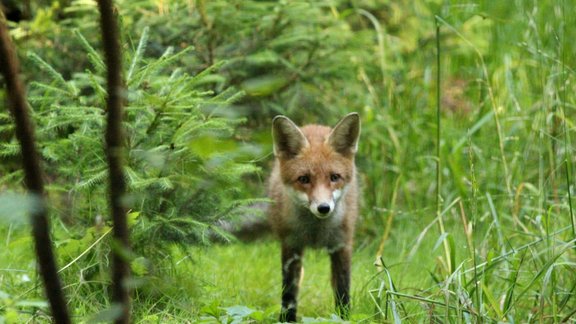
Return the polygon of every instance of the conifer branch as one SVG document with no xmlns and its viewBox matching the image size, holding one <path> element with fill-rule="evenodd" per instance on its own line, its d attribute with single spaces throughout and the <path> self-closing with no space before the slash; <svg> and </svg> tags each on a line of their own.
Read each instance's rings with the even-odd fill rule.
<svg viewBox="0 0 576 324">
<path fill-rule="evenodd" d="M 40 165 L 40 160 L 35 141 L 34 128 L 28 110 L 24 87 L 19 78 L 19 64 L 4 18 L 0 16 L 0 70 L 4 76 L 7 89 L 8 106 L 14 118 L 16 135 L 21 147 L 21 155 L 25 178 L 25 185 L 30 194 L 34 197 L 34 204 L 31 209 L 31 222 L 36 254 L 39 265 L 41 277 L 44 283 L 45 292 L 49 302 L 55 323 L 71 323 L 64 295 L 59 277 L 52 247 L 44 188 L 43 177 Z"/>
<path fill-rule="evenodd" d="M 117 323 L 130 323 L 130 294 L 127 285 L 127 280 L 130 274 L 130 270 L 127 255 L 130 248 L 126 212 L 123 201 L 126 190 L 126 186 L 122 163 L 123 152 L 122 115 L 123 97 L 125 89 L 122 77 L 122 56 L 117 22 L 117 18 L 114 12 L 112 0 L 97 0 L 101 16 L 101 26 L 105 59 L 107 70 L 107 89 L 108 93 L 107 104 L 107 125 L 105 137 L 109 174 L 109 198 L 114 228 L 114 239 L 115 247 L 113 251 L 112 278 L 112 302 L 121 308 L 121 313 L 115 321 Z"/>
</svg>

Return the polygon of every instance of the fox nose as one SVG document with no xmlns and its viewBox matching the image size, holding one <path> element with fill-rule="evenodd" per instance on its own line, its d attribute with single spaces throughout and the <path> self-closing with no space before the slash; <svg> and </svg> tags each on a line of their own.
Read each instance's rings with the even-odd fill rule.
<svg viewBox="0 0 576 324">
<path fill-rule="evenodd" d="M 320 214 L 325 214 L 329 213 L 331 209 L 329 204 L 325 203 L 321 203 L 323 204 L 318 205 L 317 209 Z"/>
</svg>

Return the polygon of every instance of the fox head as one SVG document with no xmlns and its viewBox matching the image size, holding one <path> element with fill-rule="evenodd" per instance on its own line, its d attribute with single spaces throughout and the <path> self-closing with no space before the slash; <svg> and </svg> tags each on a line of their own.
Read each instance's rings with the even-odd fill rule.
<svg viewBox="0 0 576 324">
<path fill-rule="evenodd" d="M 354 157 L 357 150 L 360 128 L 360 122 L 358 113 L 350 113 L 340 120 L 333 129 L 324 126 L 310 125 L 299 128 L 288 118 L 284 116 L 278 116 L 273 119 L 272 131 L 274 143 L 274 153 L 279 164 L 280 176 L 284 185 L 292 199 L 297 205 L 309 209 L 312 214 L 319 218 L 327 218 L 334 214 L 339 207 L 339 202 L 345 195 L 350 183 L 355 180 L 355 174 Z"/>
</svg>

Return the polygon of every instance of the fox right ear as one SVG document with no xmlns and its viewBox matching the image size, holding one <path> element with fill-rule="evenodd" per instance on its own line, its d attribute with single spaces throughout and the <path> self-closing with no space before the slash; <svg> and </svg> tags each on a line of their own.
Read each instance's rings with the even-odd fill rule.
<svg viewBox="0 0 576 324">
<path fill-rule="evenodd" d="M 275 117 L 272 122 L 272 132 L 274 144 L 274 153 L 276 157 L 287 159 L 295 157 L 304 147 L 308 145 L 308 142 L 301 130 L 289 118 L 280 115 Z"/>
<path fill-rule="evenodd" d="M 360 118 L 358 113 L 353 112 L 341 119 L 328 136 L 328 143 L 338 152 L 346 156 L 353 156 L 357 151 L 360 132 Z"/>
</svg>

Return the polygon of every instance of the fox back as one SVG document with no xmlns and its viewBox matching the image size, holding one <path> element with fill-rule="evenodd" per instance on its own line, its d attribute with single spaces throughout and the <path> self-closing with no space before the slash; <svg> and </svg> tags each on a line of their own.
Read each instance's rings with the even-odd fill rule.
<svg viewBox="0 0 576 324">
<path fill-rule="evenodd" d="M 282 245 L 283 277 L 283 308 L 281 320 L 294 321 L 296 312 L 296 299 L 297 285 L 294 281 L 299 279 L 300 261 L 304 247 L 326 248 L 332 259 L 333 284 L 335 291 L 337 307 L 342 316 L 348 307 L 349 273 L 354 228 L 358 213 L 358 191 L 354 159 L 357 148 L 360 129 L 359 116 L 355 112 L 346 116 L 332 129 L 326 126 L 310 125 L 299 128 L 289 119 L 281 115 L 274 119 L 272 130 L 274 141 L 275 164 L 269 181 L 269 194 L 273 201 L 269 210 L 269 224 L 280 240 Z"/>
</svg>

